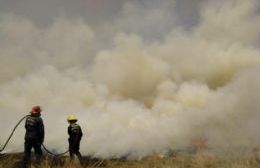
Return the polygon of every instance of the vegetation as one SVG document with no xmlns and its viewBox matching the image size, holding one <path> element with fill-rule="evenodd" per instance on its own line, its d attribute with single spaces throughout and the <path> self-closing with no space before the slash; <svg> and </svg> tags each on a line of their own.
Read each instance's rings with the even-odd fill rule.
<svg viewBox="0 0 260 168">
<path fill-rule="evenodd" d="M 249 157 L 239 158 L 220 158 L 204 155 L 179 155 L 171 157 L 162 158 L 156 155 L 139 160 L 123 160 L 118 159 L 104 160 L 92 159 L 85 157 L 84 160 L 84 165 L 81 167 L 77 160 L 72 163 L 69 161 L 68 157 L 58 158 L 49 157 L 45 159 L 40 167 L 43 168 L 99 168 L 97 167 L 104 168 L 260 168 L 260 157 L 254 155 Z M 0 168 L 12 168 L 14 167 L 19 168 L 21 164 L 22 154 L 13 154 L 11 155 L 0 155 Z M 37 167 L 35 163 L 32 163 L 32 168 Z"/>
</svg>

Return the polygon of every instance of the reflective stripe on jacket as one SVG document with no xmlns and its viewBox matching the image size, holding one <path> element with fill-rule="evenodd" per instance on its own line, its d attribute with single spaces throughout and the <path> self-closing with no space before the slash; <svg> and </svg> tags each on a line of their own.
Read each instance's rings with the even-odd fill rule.
<svg viewBox="0 0 260 168">
<path fill-rule="evenodd" d="M 69 141 L 74 141 L 75 139 L 80 140 L 83 134 L 81 128 L 78 124 L 74 123 L 73 123 L 69 125 L 68 130 L 69 137 Z"/>
</svg>

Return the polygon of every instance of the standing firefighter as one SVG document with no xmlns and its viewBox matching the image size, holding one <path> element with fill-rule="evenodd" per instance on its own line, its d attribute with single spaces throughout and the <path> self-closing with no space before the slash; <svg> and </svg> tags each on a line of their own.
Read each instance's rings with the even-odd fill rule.
<svg viewBox="0 0 260 168">
<path fill-rule="evenodd" d="M 81 128 L 77 123 L 76 125 L 77 119 L 75 116 L 72 115 L 68 117 L 67 120 L 68 121 L 70 125 L 68 127 L 68 131 L 69 137 L 68 142 L 69 140 L 69 149 L 70 157 L 71 161 L 74 160 L 74 154 L 76 154 L 81 164 L 82 164 L 82 157 L 80 152 L 79 151 L 80 147 L 80 143 L 82 135 L 83 135 L 82 132 Z"/>
<path fill-rule="evenodd" d="M 34 106 L 31 111 L 29 116 L 26 118 L 25 125 L 26 132 L 25 136 L 24 151 L 24 166 L 26 167 L 27 164 L 30 164 L 31 158 L 31 149 L 34 148 L 37 164 L 40 164 L 42 157 L 42 153 L 41 146 L 44 140 L 44 126 L 42 118 L 40 117 L 41 115 L 41 110 L 40 106 Z"/>
</svg>

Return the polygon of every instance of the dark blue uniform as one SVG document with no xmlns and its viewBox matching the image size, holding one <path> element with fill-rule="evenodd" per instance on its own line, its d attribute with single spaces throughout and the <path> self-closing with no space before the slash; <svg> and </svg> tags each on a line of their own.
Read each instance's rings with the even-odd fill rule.
<svg viewBox="0 0 260 168">
<path fill-rule="evenodd" d="M 42 157 L 42 153 L 41 146 L 44 140 L 44 126 L 43 121 L 39 114 L 35 115 L 36 114 L 31 114 L 31 115 L 27 117 L 25 124 L 26 134 L 25 134 L 24 153 L 24 162 L 26 166 L 31 160 L 31 149 L 34 148 L 34 150 L 36 157 L 37 162 L 40 163 Z"/>
<path fill-rule="evenodd" d="M 81 138 L 83 134 L 81 128 L 78 124 L 74 123 L 70 123 L 69 127 L 68 128 L 69 140 L 68 138 L 69 144 L 69 150 L 71 159 L 74 159 L 74 155 L 75 153 L 78 157 L 81 163 L 82 160 L 82 157 L 79 151 L 80 147 L 80 144 Z"/>
</svg>

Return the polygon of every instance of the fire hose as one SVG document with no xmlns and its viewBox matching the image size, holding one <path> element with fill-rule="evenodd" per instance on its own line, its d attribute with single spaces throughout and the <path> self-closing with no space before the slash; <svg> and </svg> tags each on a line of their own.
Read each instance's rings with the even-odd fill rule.
<svg viewBox="0 0 260 168">
<path fill-rule="evenodd" d="M 22 121 L 28 117 L 30 115 L 25 115 L 27 116 L 22 117 L 17 123 L 11 132 L 11 133 L 7 139 L 3 146 L 0 150 L 0 153 L 5 149 L 13 135 L 18 126 L 20 125 Z M 70 151 L 68 150 L 62 153 L 56 154 L 52 152 L 47 148 L 46 148 L 44 144 L 42 144 L 43 149 L 49 154 L 55 157 L 60 157 L 64 155 Z M 93 166 L 97 168 L 98 167 L 105 161 L 103 160 L 101 160 L 97 162 L 92 165 Z"/>
<path fill-rule="evenodd" d="M 43 149 L 49 154 L 55 156 L 56 157 L 60 157 L 68 153 L 70 151 L 68 150 L 62 153 L 56 154 L 47 149 L 43 143 L 42 145 Z"/>
<path fill-rule="evenodd" d="M 7 139 L 3 146 L 0 150 L 0 153 L 5 149 L 10 140 L 18 126 L 20 125 L 22 121 L 28 117 L 30 115 L 25 115 L 27 116 L 22 117 L 17 123 L 13 129 L 11 133 Z M 68 150 L 62 153 L 56 154 L 47 149 L 44 145 L 43 143 L 42 145 L 43 149 L 49 154 L 55 156 L 55 157 L 59 157 L 64 155 L 70 151 Z"/>
<path fill-rule="evenodd" d="M 0 153 L 5 149 L 10 140 L 13 135 L 13 133 L 14 133 L 16 129 L 24 119 L 28 117 L 28 115 L 25 115 L 27 116 L 22 117 L 15 126 L 12 131 L 8 138 L 3 146 L 0 150 Z"/>
</svg>

